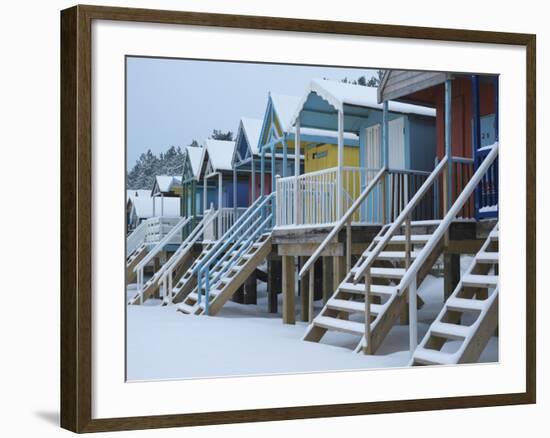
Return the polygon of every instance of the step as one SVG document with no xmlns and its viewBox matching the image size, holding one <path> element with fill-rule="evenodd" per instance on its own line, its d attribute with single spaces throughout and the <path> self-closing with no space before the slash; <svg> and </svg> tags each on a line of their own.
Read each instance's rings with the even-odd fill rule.
<svg viewBox="0 0 550 438">
<path fill-rule="evenodd" d="M 365 305 L 364 302 L 358 301 L 346 300 L 334 298 L 330 298 L 327 302 L 327 308 L 348 312 L 360 312 L 364 313 L 365 309 Z M 375 316 L 379 314 L 382 310 L 383 305 L 371 304 L 370 307 L 370 313 Z"/>
<path fill-rule="evenodd" d="M 446 308 L 452 311 L 463 311 L 467 310 L 470 311 L 482 311 L 485 307 L 485 300 L 468 299 L 455 297 L 452 297 L 447 300 L 446 304 Z"/>
<path fill-rule="evenodd" d="M 410 236 L 411 238 L 411 243 L 416 244 L 423 244 L 427 242 L 431 237 L 432 236 L 428 234 L 426 235 L 414 234 Z M 395 235 L 391 237 L 390 242 L 393 243 L 397 243 L 404 244 L 406 241 L 406 236 L 404 235 Z M 374 240 L 379 241 L 383 239 L 385 237 L 381 237 L 377 236 Z"/>
<path fill-rule="evenodd" d="M 413 357 L 414 362 L 426 365 L 430 365 L 451 364 L 456 362 L 455 354 L 451 354 L 442 352 L 437 350 L 427 349 L 419 347 L 415 351 Z"/>
<path fill-rule="evenodd" d="M 436 321 L 431 325 L 430 330 L 431 335 L 433 335 L 445 338 L 458 340 L 465 339 L 471 332 L 471 327 L 455 324 L 453 324 Z"/>
<path fill-rule="evenodd" d="M 499 237 L 499 231 L 497 230 L 492 230 L 489 235 L 489 239 L 492 241 L 498 241 Z"/>
<path fill-rule="evenodd" d="M 480 263 L 490 264 L 494 264 L 499 262 L 499 253 L 497 252 L 479 252 L 475 257 L 476 261 Z"/>
<path fill-rule="evenodd" d="M 393 279 L 399 279 L 403 277 L 406 273 L 406 269 L 402 268 L 388 268 L 372 267 L 370 270 L 371 277 L 377 277 Z"/>
<path fill-rule="evenodd" d="M 492 275 L 481 275 L 467 274 L 462 277 L 461 280 L 462 285 L 468 287 L 479 287 L 483 288 L 496 287 L 498 283 L 498 276 Z"/>
<path fill-rule="evenodd" d="M 345 292 L 355 294 L 359 294 L 364 295 L 365 289 L 365 285 L 362 283 L 355 284 L 346 282 L 341 284 L 340 285 L 338 290 L 341 292 Z M 393 294 L 396 290 L 396 286 L 378 285 L 370 285 L 370 292 L 372 295 L 383 296 L 388 296 Z"/>
<path fill-rule="evenodd" d="M 313 324 L 326 329 L 339 331 L 354 334 L 360 335 L 364 334 L 365 325 L 362 323 L 346 320 L 323 316 L 319 316 L 313 320 Z"/>
<path fill-rule="evenodd" d="M 195 313 L 196 308 L 187 304 L 183 303 L 180 303 L 178 306 L 178 310 L 188 314 L 192 314 Z"/>
<path fill-rule="evenodd" d="M 378 255 L 377 259 L 380 260 L 386 260 L 405 259 L 406 254 L 405 251 L 383 251 Z M 418 251 L 411 251 L 411 258 L 413 259 L 417 257 L 419 253 Z M 368 256 L 372 253 L 368 251 L 362 254 L 366 257 Z"/>
</svg>

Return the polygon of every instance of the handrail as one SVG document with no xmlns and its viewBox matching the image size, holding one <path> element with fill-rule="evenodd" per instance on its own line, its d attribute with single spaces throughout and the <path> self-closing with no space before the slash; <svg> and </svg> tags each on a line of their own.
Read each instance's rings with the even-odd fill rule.
<svg viewBox="0 0 550 438">
<path fill-rule="evenodd" d="M 441 162 L 436 167 L 405 207 L 373 250 L 358 269 L 358 270 L 354 277 L 353 282 L 356 283 L 362 278 L 367 270 L 382 251 L 393 235 L 401 226 L 407 217 L 420 201 L 444 168 L 447 166 L 448 158 L 446 155 Z"/>
<path fill-rule="evenodd" d="M 136 266 L 133 270 L 136 272 L 141 269 L 151 261 L 158 252 L 159 248 L 163 248 L 175 235 L 179 231 L 189 223 L 192 219 L 191 215 L 190 217 L 183 217 L 155 246 Z M 159 224 L 162 228 L 162 219 Z"/>
<path fill-rule="evenodd" d="M 209 255 L 199 264 L 194 268 L 193 273 L 194 274 L 212 258 L 214 254 L 217 255 L 218 251 L 221 246 L 225 247 L 225 246 L 235 234 L 241 230 L 243 222 L 247 221 L 249 216 L 254 212 L 268 200 L 274 193 L 273 191 L 271 194 L 260 197 L 254 201 L 254 202 L 233 224 L 216 242 L 213 247 L 209 251 Z"/>
<path fill-rule="evenodd" d="M 401 280 L 398 286 L 398 290 L 401 295 L 407 289 L 412 281 L 416 276 L 417 272 L 430 254 L 437 243 L 444 235 L 447 230 L 460 210 L 467 201 L 489 168 L 493 163 L 498 155 L 499 144 L 495 143 L 492 150 L 486 157 L 462 191 L 436 229 L 420 252 L 418 254 L 414 261 Z"/>
<path fill-rule="evenodd" d="M 380 179 L 386 174 L 386 168 L 382 168 L 371 181 L 338 222 L 334 226 L 332 230 L 323 241 L 312 255 L 308 259 L 299 272 L 299 278 L 301 279 L 307 272 L 319 257 L 322 252 L 339 231 L 344 227 L 360 205 L 366 198 L 378 183 Z"/>
<path fill-rule="evenodd" d="M 174 265 L 178 263 L 181 259 L 184 253 L 190 249 L 195 243 L 204 230 L 204 228 L 210 224 L 217 216 L 216 212 L 213 209 L 208 215 L 203 217 L 199 223 L 194 228 L 170 259 L 161 267 L 162 275 L 157 282 L 159 283 L 163 282 L 168 274 L 173 271 Z M 183 249 L 179 252 L 182 247 Z"/>
<path fill-rule="evenodd" d="M 129 256 L 136 248 L 140 246 L 133 241 L 138 240 L 144 240 L 145 236 L 145 229 L 147 225 L 148 220 L 144 220 L 128 235 L 126 239 L 127 243 L 126 245 L 127 249 L 127 256 Z M 128 246 L 133 246 L 132 250 L 128 252 Z"/>
</svg>

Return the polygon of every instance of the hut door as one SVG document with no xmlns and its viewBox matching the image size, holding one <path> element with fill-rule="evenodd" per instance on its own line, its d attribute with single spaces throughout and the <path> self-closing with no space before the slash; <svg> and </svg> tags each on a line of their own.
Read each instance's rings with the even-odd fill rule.
<svg viewBox="0 0 550 438">
<path fill-rule="evenodd" d="M 492 164 L 476 190 L 475 198 L 477 219 L 490 218 L 496 218 L 498 215 L 498 157 L 494 164 Z M 475 170 L 481 164 L 490 151 L 492 145 L 496 142 L 495 113 L 480 117 L 480 148 L 475 151 L 474 160 L 474 164 Z"/>
<path fill-rule="evenodd" d="M 399 117 L 399 118 L 389 121 L 388 138 L 388 146 L 389 150 L 388 165 L 390 169 L 405 169 L 405 157 L 404 124 L 404 117 Z"/>
<path fill-rule="evenodd" d="M 381 157 L 381 147 L 380 149 L 381 141 L 381 127 L 380 124 L 366 128 L 366 157 L 365 164 L 367 169 L 379 170 L 382 164 Z"/>
</svg>

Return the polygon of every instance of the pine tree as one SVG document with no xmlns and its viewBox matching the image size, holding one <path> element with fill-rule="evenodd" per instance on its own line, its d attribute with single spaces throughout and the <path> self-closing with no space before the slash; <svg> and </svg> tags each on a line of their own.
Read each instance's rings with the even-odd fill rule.
<svg viewBox="0 0 550 438">
<path fill-rule="evenodd" d="M 214 129 L 212 133 L 211 138 L 215 140 L 225 140 L 229 141 L 233 140 L 233 132 L 231 131 L 223 132 L 222 130 Z"/>
</svg>

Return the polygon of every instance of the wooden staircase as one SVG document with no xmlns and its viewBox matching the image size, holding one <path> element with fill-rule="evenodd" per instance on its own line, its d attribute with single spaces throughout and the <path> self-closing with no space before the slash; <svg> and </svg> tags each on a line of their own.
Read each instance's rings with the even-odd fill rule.
<svg viewBox="0 0 550 438">
<path fill-rule="evenodd" d="M 209 315 L 216 315 L 223 306 L 244 283 L 269 254 L 272 247 L 270 233 L 263 233 L 253 243 L 245 248 L 240 244 L 230 249 L 228 260 L 217 265 L 212 273 L 212 277 L 216 279 L 210 288 L 209 293 L 210 300 L 209 307 Z M 177 307 L 181 313 L 198 315 L 203 314 L 205 310 L 205 302 L 204 297 L 199 305 L 198 287 L 196 285 L 192 292 L 188 294 L 184 301 Z"/>
<path fill-rule="evenodd" d="M 126 282 L 131 283 L 135 281 L 137 275 L 134 269 L 139 263 L 148 253 L 148 249 L 146 244 L 142 244 L 136 248 L 127 258 L 126 263 Z"/>
<path fill-rule="evenodd" d="M 435 365 L 477 362 L 484 349 L 498 327 L 498 293 L 499 235 L 497 223 L 473 260 L 470 266 L 459 282 L 453 293 L 446 301 L 443 308 L 414 352 L 410 365 Z"/>
<path fill-rule="evenodd" d="M 407 294 L 399 294 L 397 286 L 407 271 L 406 250 L 406 236 L 402 234 L 394 234 L 374 260 L 371 270 L 370 294 L 372 301 L 369 318 L 371 333 L 370 353 L 375 353 L 392 327 L 401 316 L 406 314 Z M 353 334 L 359 337 L 355 352 L 361 352 L 366 346 L 364 335 L 365 331 L 365 285 L 364 280 L 354 283 L 354 278 L 359 268 L 371 254 L 389 229 L 389 225 L 385 225 L 345 277 L 319 314 L 308 327 L 303 338 L 306 341 L 319 342 L 328 330 Z M 411 222 L 411 248 L 409 265 L 431 237 L 430 231 L 437 225 L 439 221 L 432 221 L 428 224 L 421 222 Z M 417 285 L 422 282 L 443 250 L 443 241 L 436 245 L 417 275 Z"/>
<path fill-rule="evenodd" d="M 275 193 L 271 193 L 256 200 L 247 210 L 208 251 L 203 252 L 202 259 L 195 264 L 182 279 L 180 288 L 175 295 L 178 300 L 183 298 L 177 309 L 184 314 L 198 314 L 215 315 L 225 303 L 254 272 L 262 261 L 267 257 L 271 250 L 271 232 L 274 221 Z"/>
</svg>

